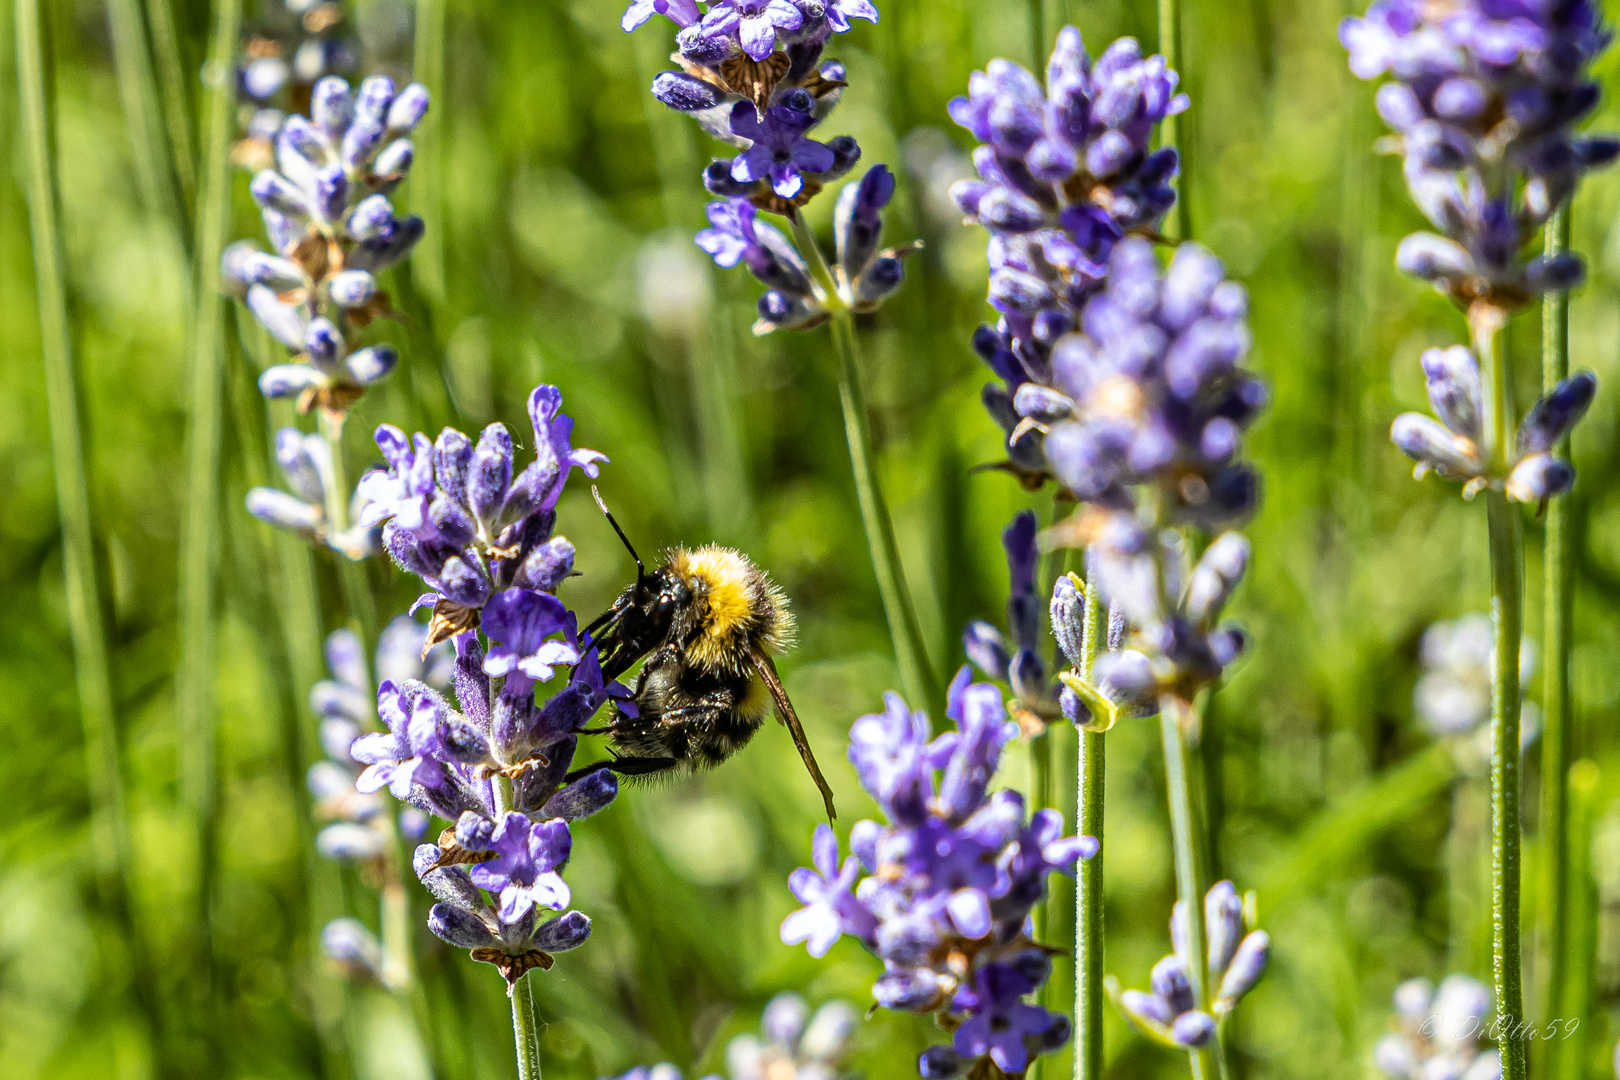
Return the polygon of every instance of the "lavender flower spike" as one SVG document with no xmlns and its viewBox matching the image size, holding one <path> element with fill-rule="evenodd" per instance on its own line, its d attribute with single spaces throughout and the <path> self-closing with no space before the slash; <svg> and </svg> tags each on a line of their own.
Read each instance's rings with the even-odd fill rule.
<svg viewBox="0 0 1620 1080">
<path fill-rule="evenodd" d="M 813 844 L 815 868 L 795 870 L 789 885 L 806 907 L 790 915 L 781 928 L 785 943 L 806 942 L 813 955 L 823 955 L 842 934 L 851 936 L 883 960 L 885 970 L 872 989 L 878 1005 L 918 1013 L 938 1013 L 955 1032 L 951 1048 L 935 1047 L 918 1064 L 923 1076 L 954 1075 L 983 1060 L 1007 1072 L 1021 1072 L 1032 1058 L 1060 1047 L 1069 1038 L 1070 1022 L 1025 1000 L 1049 975 L 1050 962 L 1026 935 L 1026 917 L 1044 895 L 1047 874 L 1073 871 L 1077 859 L 1096 853 L 1095 839 L 1062 836 L 1061 816 L 1044 810 L 1027 819 L 1021 795 L 988 790 L 1005 744 L 1017 730 L 1007 719 L 1000 693 L 990 684 L 970 685 L 966 668 L 951 685 L 948 710 L 958 729 L 930 741 L 926 719 L 891 693 L 886 712 L 860 718 L 851 730 L 851 760 L 866 789 L 878 800 L 890 822 L 859 821 L 850 832 L 852 856 L 839 865 L 837 840 L 829 827 L 818 827 Z M 964 966 L 946 960 L 953 956 L 972 957 Z"/>
</svg>

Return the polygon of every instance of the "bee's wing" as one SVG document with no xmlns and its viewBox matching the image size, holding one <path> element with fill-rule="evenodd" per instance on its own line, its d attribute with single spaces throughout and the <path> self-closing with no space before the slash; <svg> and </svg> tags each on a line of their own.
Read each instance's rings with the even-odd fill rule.
<svg viewBox="0 0 1620 1080">
<path fill-rule="evenodd" d="M 832 792 L 816 761 L 798 717 L 783 687 L 772 659 L 761 651 L 755 649 L 750 652 L 751 663 L 769 690 L 775 703 L 779 719 L 788 727 L 797 748 L 809 772 L 822 795 L 829 820 L 836 818 Z"/>
</svg>

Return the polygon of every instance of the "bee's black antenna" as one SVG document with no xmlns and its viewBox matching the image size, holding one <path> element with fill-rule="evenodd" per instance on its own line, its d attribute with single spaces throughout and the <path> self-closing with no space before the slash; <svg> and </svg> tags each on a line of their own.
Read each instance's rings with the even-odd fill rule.
<svg viewBox="0 0 1620 1080">
<path fill-rule="evenodd" d="M 605 504 L 597 489 L 596 485 L 592 485 L 591 490 L 597 504 L 633 558 L 638 568 L 638 584 L 645 578 L 645 570 L 642 561 L 623 530 Z"/>
</svg>

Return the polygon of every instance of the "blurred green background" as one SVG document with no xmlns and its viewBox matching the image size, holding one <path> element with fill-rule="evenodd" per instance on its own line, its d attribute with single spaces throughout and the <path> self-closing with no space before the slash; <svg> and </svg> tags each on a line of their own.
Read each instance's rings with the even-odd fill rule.
<svg viewBox="0 0 1620 1080">
<path fill-rule="evenodd" d="M 266 479 L 267 415 L 253 385 L 262 342 L 244 317 L 229 319 L 217 627 L 218 859 L 208 910 L 213 954 L 200 954 L 199 849 L 182 803 L 174 683 L 190 327 L 187 257 L 172 225 L 143 206 L 114 68 L 107 6 L 51 0 L 63 240 L 137 877 L 128 920 L 97 885 L 49 445 L 8 0 L 0 24 L 0 394 L 0 1068 L 3 1077 L 509 1077 L 513 1065 L 501 980 L 420 928 L 426 895 L 412 887 L 432 1046 L 418 1046 L 403 1006 L 377 989 L 340 989 L 310 943 L 337 906 L 374 922 L 375 893 L 348 871 L 328 912 L 309 910 L 310 830 L 299 755 L 313 642 L 286 646 L 288 568 L 305 556 L 240 510 L 245 488 Z M 1423 406 L 1420 349 L 1462 339 L 1461 319 L 1439 298 L 1393 272 L 1394 244 L 1418 224 L 1393 159 L 1372 152 L 1382 129 L 1334 38 L 1340 0 L 1185 0 L 1193 231 L 1251 288 L 1258 369 L 1275 401 L 1248 444 L 1266 476 L 1252 573 L 1237 602 L 1254 645 L 1217 696 L 1206 741 L 1221 874 L 1258 893 L 1259 922 L 1275 936 L 1273 970 L 1238 1014 L 1234 1054 L 1240 1077 L 1361 1077 L 1399 979 L 1489 970 L 1480 779 L 1462 777 L 1411 717 L 1418 639 L 1430 621 L 1485 607 L 1484 511 L 1439 482 L 1415 483 L 1384 433 L 1398 410 Z M 840 801 L 840 831 L 872 811 L 842 754 L 847 727 L 897 681 L 849 476 L 826 332 L 752 339 L 753 281 L 712 269 L 690 241 L 706 202 L 696 171 L 718 147 L 645 93 L 670 43 L 667 24 L 621 34 L 619 0 L 362 2 L 350 10 L 368 61 L 404 77 L 425 58 L 436 99 L 402 202 L 427 219 L 429 239 L 388 284 L 409 320 L 382 329 L 404 352 L 400 371 L 362 403 L 346 435 L 351 472 L 374 460 L 373 425 L 472 430 L 498 418 L 526 437 L 525 394 L 540 379 L 561 385 L 579 443 L 610 454 L 601 487 L 641 549 L 717 539 L 746 549 L 793 597 L 802 633 L 783 675 Z M 778 990 L 867 1005 L 877 962 L 846 940 L 821 962 L 776 940 L 821 805 L 786 736 L 773 724 L 728 766 L 700 778 L 638 789 L 575 831 L 574 904 L 596 919 L 593 940 L 536 981 L 549 1074 L 586 1080 L 661 1059 L 701 1076 Z M 969 470 L 998 458 L 998 432 L 977 401 L 987 374 L 966 343 L 986 316 L 983 233 L 961 225 L 944 194 L 971 146 L 944 106 L 992 56 L 1031 60 L 1030 8 L 965 0 L 891 0 L 829 50 L 849 64 L 851 86 L 823 134 L 850 133 L 901 177 L 887 236 L 925 239 L 901 296 L 863 323 L 866 375 L 885 486 L 940 678 L 961 662 L 960 629 L 972 616 L 1002 622 L 1007 583 L 998 532 L 1020 508 L 1054 509 L 1000 473 Z M 1620 229 L 1620 172 L 1588 182 L 1575 205 L 1575 242 L 1592 271 L 1572 303 L 1573 364 L 1595 368 L 1606 384 L 1576 439 L 1581 566 L 1574 665 L 1578 755 L 1598 762 L 1597 785 L 1576 799 L 1577 951 L 1595 1005 L 1579 1036 L 1592 1077 L 1604 1072 L 1620 1012 L 1620 578 Z M 1166 950 L 1173 885 L 1156 724 L 1123 724 L 1109 735 L 1106 970 L 1135 986 Z M 564 591 L 574 608 L 594 614 L 632 575 L 629 560 L 576 482 L 559 511 L 584 573 Z M 1094 53 L 1123 33 L 1153 46 L 1157 16 L 1146 0 L 1045 0 L 1044 39 L 1074 21 Z M 879 1012 L 859 1028 L 853 1067 L 873 1078 L 913 1076 L 915 1054 L 939 1034 L 919 1019 Z M 188 116 L 195 126 L 211 13 L 202 0 L 172 5 Z M 1186 1061 L 1135 1036 L 1109 1011 L 1109 1076 L 1179 1076 Z M 1523 403 L 1539 383 L 1538 322 L 1528 313 L 1510 331 Z M 381 616 L 403 610 L 416 584 L 376 559 L 364 568 Z M 315 552 L 323 632 L 346 622 L 335 561 Z M 1073 811 L 1073 732 L 1053 732 L 1058 804 Z M 1537 897 L 1534 753 L 1527 777 L 1527 919 Z M 337 990 L 347 1017 L 323 1050 L 311 1002 Z M 1539 524 L 1529 522 L 1529 635 L 1540 636 Z M 1072 924 L 1072 885 L 1059 884 L 1047 939 L 1063 944 Z M 238 172 L 232 237 L 262 237 Z M 1614 55 L 1600 69 L 1612 94 L 1595 126 L 1618 127 Z M 1073 967 L 1060 957 L 1048 1004 L 1065 1009 Z M 1029 748 L 1011 752 L 1002 779 L 1028 787 Z M 413 39 L 413 23 L 443 18 L 443 38 Z M 825 236 L 833 194 L 810 210 Z"/>
</svg>

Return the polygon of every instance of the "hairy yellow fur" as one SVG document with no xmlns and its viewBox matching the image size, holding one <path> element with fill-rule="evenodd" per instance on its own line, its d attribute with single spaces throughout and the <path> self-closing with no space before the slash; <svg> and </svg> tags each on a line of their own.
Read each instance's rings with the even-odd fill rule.
<svg viewBox="0 0 1620 1080">
<path fill-rule="evenodd" d="M 714 544 L 691 550 L 678 549 L 670 556 L 670 567 L 692 590 L 695 598 L 705 605 L 701 631 L 688 647 L 687 654 L 698 665 L 711 669 L 738 670 L 746 663 L 747 647 L 756 644 L 771 653 L 791 645 L 793 621 L 781 591 L 747 558 L 736 551 Z"/>
</svg>

